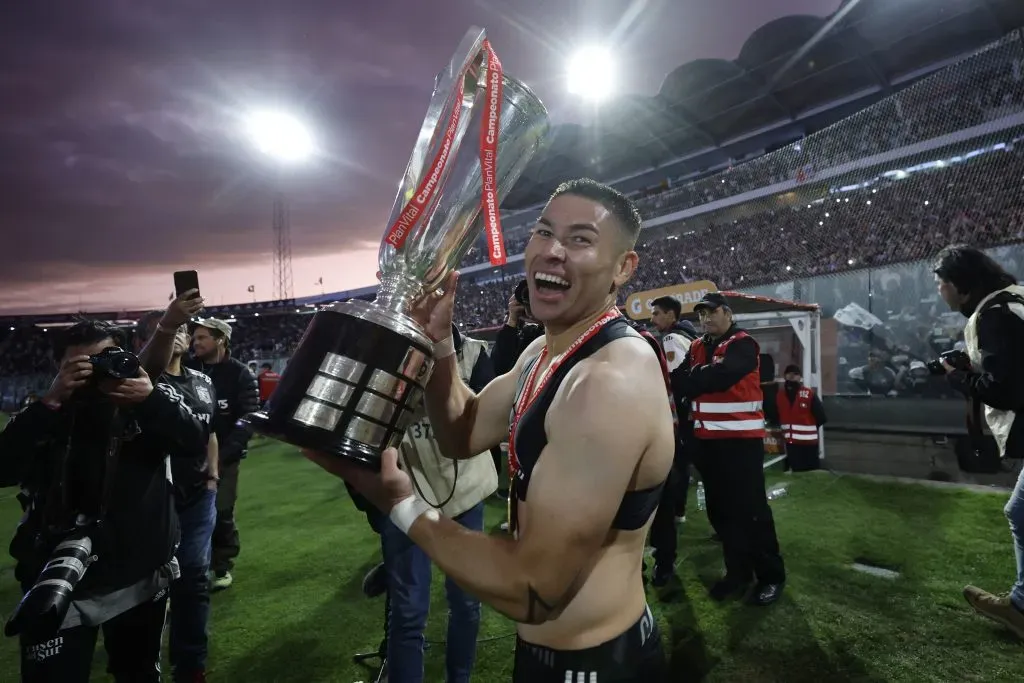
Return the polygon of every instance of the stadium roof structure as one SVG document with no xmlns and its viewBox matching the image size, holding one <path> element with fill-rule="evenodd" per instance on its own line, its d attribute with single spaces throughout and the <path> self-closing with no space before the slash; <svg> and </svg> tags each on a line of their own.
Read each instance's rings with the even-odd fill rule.
<svg viewBox="0 0 1024 683">
<path fill-rule="evenodd" d="M 610 182 L 657 169 L 705 151 L 719 148 L 772 127 L 794 123 L 842 100 L 860 99 L 873 93 L 881 96 L 1024 26 L 1024 2 L 1017 0 L 847 0 L 831 17 L 785 16 L 754 30 L 735 60 L 697 59 L 670 71 L 656 96 L 623 96 L 603 106 L 593 125 L 565 124 L 553 127 L 546 146 L 532 161 L 502 207 L 508 210 L 524 209 L 544 201 L 557 184 L 568 178 L 586 176 Z"/>
</svg>

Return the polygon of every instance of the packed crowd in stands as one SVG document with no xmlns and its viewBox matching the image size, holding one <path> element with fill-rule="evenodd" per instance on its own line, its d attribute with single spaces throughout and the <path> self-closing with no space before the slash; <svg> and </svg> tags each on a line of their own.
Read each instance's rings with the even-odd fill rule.
<svg viewBox="0 0 1024 683">
<path fill-rule="evenodd" d="M 676 178 L 643 192 L 637 203 L 645 219 L 652 219 L 792 180 L 811 180 L 817 172 L 969 128 L 994 119 L 1020 113 L 1024 106 L 1024 69 L 1019 44 L 1015 42 L 994 48 L 944 73 L 940 81 L 904 91 L 856 114 L 827 129 L 783 149 L 731 168 L 727 172 L 692 182 Z M 518 232 L 506 236 L 508 253 L 520 253 L 529 235 Z M 486 246 L 481 241 L 467 256 L 464 265 L 476 265 L 487 260 Z"/>
<path fill-rule="evenodd" d="M 785 202 L 779 194 L 747 202 L 720 211 L 646 230 L 641 234 L 639 270 L 623 294 L 696 280 L 712 280 L 721 290 L 734 289 L 925 259 L 949 242 L 964 241 L 983 247 L 1024 242 L 1024 203 L 1021 199 L 1021 179 L 1024 175 L 1024 145 L 1010 142 L 1020 129 L 1003 134 L 1007 147 L 938 168 L 916 171 L 898 179 L 883 176 L 872 179 L 866 169 L 829 181 L 831 186 L 866 183 L 856 190 L 821 196 L 821 184 L 796 189 Z M 1002 46 L 954 68 L 941 87 L 911 88 L 798 143 L 708 179 L 682 185 L 668 180 L 661 191 L 638 200 L 641 212 L 648 219 L 805 176 L 809 182 L 820 171 L 1014 114 L 1024 109 L 1024 76 L 1018 43 L 1011 47 Z M 42 390 L 55 368 L 48 341 L 55 332 L 19 325 L 0 329 L 0 400 Z M 233 353 L 244 362 L 285 357 L 295 349 L 310 318 L 306 313 L 241 317 L 234 324 Z M 456 317 L 465 330 L 502 325 L 509 297 L 521 276 L 521 264 L 512 264 L 498 278 L 482 284 L 467 276 L 461 280 Z M 530 236 L 516 229 L 505 237 L 508 254 L 521 254 Z M 465 267 L 486 261 L 485 253 L 475 246 L 461 264 Z"/>
<path fill-rule="evenodd" d="M 749 215 L 724 222 L 712 221 L 697 228 L 684 221 L 642 232 L 638 251 L 641 255 L 638 271 L 622 294 L 697 280 L 711 280 L 722 290 L 741 289 L 758 285 L 928 258 L 948 243 L 966 240 L 981 248 L 1024 241 L 1024 202 L 1020 200 L 1021 179 L 1024 175 L 1024 149 L 991 152 L 955 166 L 917 172 L 902 180 L 881 180 L 869 186 L 792 208 L 771 208 L 772 201 L 756 202 L 747 208 Z M 500 324 L 518 276 L 482 284 L 461 280 L 458 315 L 469 329 Z"/>
<path fill-rule="evenodd" d="M 903 179 L 881 179 L 862 188 L 793 207 L 780 208 L 769 199 L 742 206 L 745 216 L 732 211 L 726 221 L 714 217 L 698 225 L 679 222 L 644 231 L 638 249 L 642 257 L 638 271 L 622 295 L 688 281 L 709 279 L 722 290 L 747 288 L 758 285 L 926 259 L 950 242 L 965 241 L 984 247 L 1024 242 L 1024 203 L 1020 198 L 1021 179 L 1024 175 L 1024 149 L 1010 146 L 1005 150 L 993 151 L 951 166 L 918 171 Z M 240 317 L 234 323 L 233 353 L 244 362 L 285 357 L 294 350 L 310 318 L 307 313 Z M 456 316 L 466 330 L 502 325 L 510 296 L 521 275 L 513 268 L 507 276 L 485 283 L 462 278 Z M 33 326 L 0 332 L 0 377 L 45 375 L 53 369 L 48 340 L 54 334 Z M 522 244 L 509 252 L 522 251 Z"/>
</svg>

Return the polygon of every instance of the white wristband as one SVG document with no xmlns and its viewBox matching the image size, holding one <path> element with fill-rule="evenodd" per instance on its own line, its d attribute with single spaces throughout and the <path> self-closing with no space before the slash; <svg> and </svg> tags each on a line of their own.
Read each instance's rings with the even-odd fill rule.
<svg viewBox="0 0 1024 683">
<path fill-rule="evenodd" d="M 403 533 L 408 534 L 409 530 L 415 521 L 422 515 L 426 513 L 432 513 L 431 518 L 435 520 L 439 517 L 437 510 L 415 495 L 411 495 L 401 501 L 392 508 L 389 515 L 390 519 Z"/>
<path fill-rule="evenodd" d="M 434 344 L 434 356 L 435 360 L 440 360 L 455 354 L 455 348 L 453 336 L 449 336 L 443 340 Z"/>
</svg>

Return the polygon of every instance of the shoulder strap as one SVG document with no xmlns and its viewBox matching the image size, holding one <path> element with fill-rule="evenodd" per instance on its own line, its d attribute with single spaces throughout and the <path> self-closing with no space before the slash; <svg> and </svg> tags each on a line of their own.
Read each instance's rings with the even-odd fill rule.
<svg viewBox="0 0 1024 683">
<path fill-rule="evenodd" d="M 979 316 L 983 312 L 991 308 L 1002 305 L 1008 307 L 1011 303 L 1024 304 L 1024 297 L 1013 292 L 1004 291 L 992 297 L 982 305 L 978 311 Z"/>
</svg>

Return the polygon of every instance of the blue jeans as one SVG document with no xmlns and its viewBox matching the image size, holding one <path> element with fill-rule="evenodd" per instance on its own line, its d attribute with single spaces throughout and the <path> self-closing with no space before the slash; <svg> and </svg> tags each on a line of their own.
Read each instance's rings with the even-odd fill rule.
<svg viewBox="0 0 1024 683">
<path fill-rule="evenodd" d="M 388 679 L 390 683 L 421 683 L 424 679 L 424 631 L 430 606 L 431 562 L 424 552 L 410 541 L 388 518 L 383 517 L 382 547 L 387 575 L 391 611 L 388 638 Z M 446 644 L 446 659 L 447 683 L 469 683 L 474 662 L 481 610 L 479 601 L 467 594 L 450 579 L 446 578 L 445 587 L 449 610 Z M 479 531 L 483 529 L 483 504 L 480 503 L 455 519 L 466 528 Z"/>
<path fill-rule="evenodd" d="M 216 491 L 204 490 L 184 505 L 177 506 L 181 532 L 181 541 L 176 554 L 182 575 L 170 585 L 170 624 L 169 653 L 175 680 L 191 680 L 190 676 L 205 669 L 208 647 L 208 624 L 210 608 L 209 580 L 208 576 L 211 554 L 211 538 L 216 521 Z"/>
<path fill-rule="evenodd" d="M 1010 498 L 1005 507 L 1004 512 L 1008 520 L 1013 538 L 1015 551 L 1017 575 L 1016 582 L 1010 594 L 1012 602 L 1020 609 L 1024 610 L 1024 470 L 1023 468 Z"/>
</svg>

